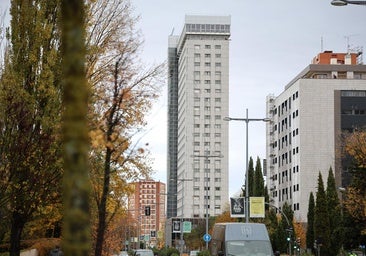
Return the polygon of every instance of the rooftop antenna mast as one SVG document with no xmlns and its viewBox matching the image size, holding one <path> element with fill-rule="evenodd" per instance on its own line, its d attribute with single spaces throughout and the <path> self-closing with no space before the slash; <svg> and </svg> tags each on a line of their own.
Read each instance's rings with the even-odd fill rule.
<svg viewBox="0 0 366 256">
<path fill-rule="evenodd" d="M 323 52 L 323 36 L 321 36 L 321 52 Z"/>
<path fill-rule="evenodd" d="M 351 35 L 347 35 L 343 37 L 346 39 L 347 45 L 347 53 L 348 55 L 351 51 L 352 50 L 350 44 L 350 37 L 357 36 L 357 34 L 353 34 Z"/>
</svg>

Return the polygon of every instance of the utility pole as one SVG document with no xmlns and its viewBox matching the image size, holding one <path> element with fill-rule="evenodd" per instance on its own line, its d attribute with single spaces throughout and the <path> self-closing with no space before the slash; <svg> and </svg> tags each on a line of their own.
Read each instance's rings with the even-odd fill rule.
<svg viewBox="0 0 366 256">
<path fill-rule="evenodd" d="M 223 156 L 219 155 L 210 155 L 208 150 L 206 150 L 204 155 L 193 155 L 193 157 L 201 158 L 205 158 L 205 165 L 204 169 L 205 175 L 205 186 L 204 184 L 205 190 L 205 223 L 206 226 L 205 231 L 205 236 L 208 236 L 208 226 L 209 222 L 208 215 L 209 215 L 208 211 L 209 201 L 208 199 L 209 195 L 208 191 L 209 185 L 209 171 L 210 173 L 209 164 L 209 158 L 220 158 Z M 207 239 L 205 239 L 206 246 L 206 250 L 208 250 L 208 244 L 209 240 Z"/>
</svg>

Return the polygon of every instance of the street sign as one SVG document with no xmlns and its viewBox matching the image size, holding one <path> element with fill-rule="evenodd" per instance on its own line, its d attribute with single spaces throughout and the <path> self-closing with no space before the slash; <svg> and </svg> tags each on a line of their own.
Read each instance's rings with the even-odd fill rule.
<svg viewBox="0 0 366 256">
<path fill-rule="evenodd" d="M 203 240 L 206 242 L 208 242 L 212 239 L 211 238 L 210 234 L 206 234 L 203 236 Z"/>
<path fill-rule="evenodd" d="M 243 197 L 239 197 L 237 198 L 230 198 L 230 213 L 231 217 L 235 218 L 236 217 L 245 217 L 245 198 Z"/>
<path fill-rule="evenodd" d="M 173 221 L 173 226 L 172 224 L 173 228 L 173 233 L 180 233 L 181 232 L 180 227 L 181 229 L 180 221 Z"/>
<path fill-rule="evenodd" d="M 183 224 L 183 232 L 186 233 L 191 233 L 191 229 L 192 225 L 190 221 L 184 221 Z"/>
</svg>

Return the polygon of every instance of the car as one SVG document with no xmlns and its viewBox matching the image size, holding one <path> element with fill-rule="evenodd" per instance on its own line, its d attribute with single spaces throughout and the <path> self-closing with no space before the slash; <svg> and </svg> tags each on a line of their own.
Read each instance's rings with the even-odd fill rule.
<svg viewBox="0 0 366 256">
<path fill-rule="evenodd" d="M 128 252 L 126 251 L 121 251 L 118 256 L 129 256 Z"/>
<path fill-rule="evenodd" d="M 154 254 L 152 250 L 150 249 L 137 249 L 134 251 L 134 255 L 132 256 L 154 256 Z"/>
<path fill-rule="evenodd" d="M 198 250 L 194 250 L 190 251 L 190 256 L 197 256 L 199 252 Z"/>
</svg>

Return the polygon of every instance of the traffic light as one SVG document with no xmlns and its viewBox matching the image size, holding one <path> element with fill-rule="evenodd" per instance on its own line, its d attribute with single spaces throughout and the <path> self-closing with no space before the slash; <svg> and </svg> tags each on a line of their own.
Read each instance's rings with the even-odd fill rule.
<svg viewBox="0 0 366 256">
<path fill-rule="evenodd" d="M 145 206 L 145 216 L 150 216 L 150 206 Z"/>
</svg>

